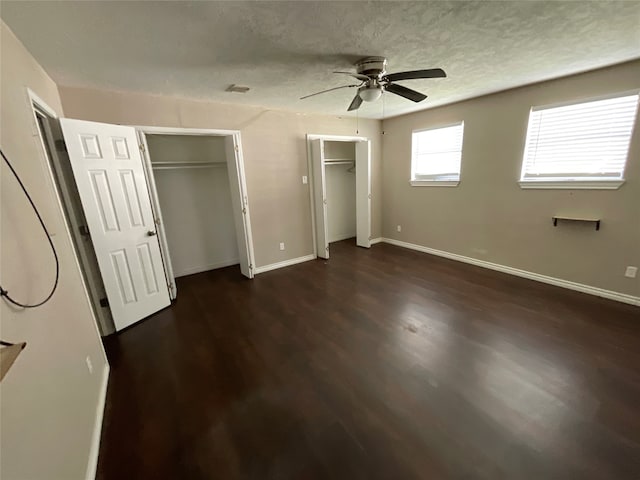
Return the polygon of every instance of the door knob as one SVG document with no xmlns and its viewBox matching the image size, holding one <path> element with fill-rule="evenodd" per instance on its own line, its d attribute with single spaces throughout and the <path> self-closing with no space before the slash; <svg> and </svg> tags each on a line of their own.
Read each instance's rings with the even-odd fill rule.
<svg viewBox="0 0 640 480">
<path fill-rule="evenodd" d="M 151 230 L 150 230 L 147 232 L 147 236 L 151 237 L 156 235 L 156 232 Z"/>
</svg>

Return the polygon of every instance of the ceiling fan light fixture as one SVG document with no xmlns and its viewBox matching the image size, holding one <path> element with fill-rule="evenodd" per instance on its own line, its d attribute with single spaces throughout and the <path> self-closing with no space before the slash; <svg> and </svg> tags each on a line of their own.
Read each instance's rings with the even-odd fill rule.
<svg viewBox="0 0 640 480">
<path fill-rule="evenodd" d="M 332 73 L 347 75 L 360 81 L 359 84 L 342 85 L 301 97 L 300 100 L 336 90 L 347 88 L 357 88 L 356 94 L 346 110 L 350 112 L 359 109 L 364 101 L 369 102 L 375 102 L 386 92 L 396 95 L 417 103 L 425 100 L 427 96 L 417 91 L 395 83 L 395 81 L 420 79 L 443 78 L 447 76 L 442 68 L 437 68 L 399 72 L 388 74 L 386 72 L 387 62 L 386 57 L 366 57 L 355 63 L 356 73 L 345 71 L 336 71 Z"/>
<path fill-rule="evenodd" d="M 382 89 L 378 84 L 373 86 L 369 86 L 363 87 L 358 91 L 359 95 L 362 100 L 368 102 L 372 102 L 377 100 L 381 97 L 382 93 Z"/>
</svg>

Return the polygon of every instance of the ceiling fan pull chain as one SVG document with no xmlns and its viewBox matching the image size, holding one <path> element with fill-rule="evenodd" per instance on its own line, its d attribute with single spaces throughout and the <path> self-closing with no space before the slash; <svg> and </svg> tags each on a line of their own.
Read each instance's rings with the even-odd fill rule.
<svg viewBox="0 0 640 480">
<path fill-rule="evenodd" d="M 385 115 L 385 96 L 383 93 L 382 98 L 382 125 L 384 125 Z M 384 128 L 382 128 L 382 135 L 384 135 Z"/>
</svg>

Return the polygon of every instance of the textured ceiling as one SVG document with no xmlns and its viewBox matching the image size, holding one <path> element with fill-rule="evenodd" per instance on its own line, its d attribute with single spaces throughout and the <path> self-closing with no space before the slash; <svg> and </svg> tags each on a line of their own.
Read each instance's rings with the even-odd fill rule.
<svg viewBox="0 0 640 480">
<path fill-rule="evenodd" d="M 370 54 L 387 56 L 390 72 L 437 67 L 445 69 L 449 78 L 400 82 L 430 96 L 419 105 L 391 94 L 385 94 L 384 117 L 401 114 L 534 82 L 580 72 L 640 57 L 640 2 L 519 1 L 513 2 L 329 2 L 307 1 L 285 2 L 132 2 L 61 2 L 1 1 L 0 15 L 58 84 L 135 91 L 344 116 L 355 91 L 348 88 L 300 101 L 302 95 L 352 82 L 330 72 L 351 68 L 354 61 Z M 361 117 L 382 118 L 383 101 L 362 105 Z M 248 94 L 229 93 L 224 90 L 233 83 L 252 87 Z"/>
</svg>

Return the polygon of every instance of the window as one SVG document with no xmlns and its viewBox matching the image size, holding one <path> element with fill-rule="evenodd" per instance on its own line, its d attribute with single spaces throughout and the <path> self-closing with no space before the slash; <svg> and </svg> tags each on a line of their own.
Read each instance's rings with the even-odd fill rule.
<svg viewBox="0 0 640 480">
<path fill-rule="evenodd" d="M 417 131 L 412 133 L 412 158 L 411 185 L 418 186 L 423 185 L 454 186 L 458 185 L 460 178 L 461 160 L 464 122 L 453 125 Z"/>
<path fill-rule="evenodd" d="M 617 188 L 624 182 L 623 175 L 638 104 L 638 94 L 552 107 L 533 107 L 530 113 L 520 185 L 524 188 Z"/>
</svg>

